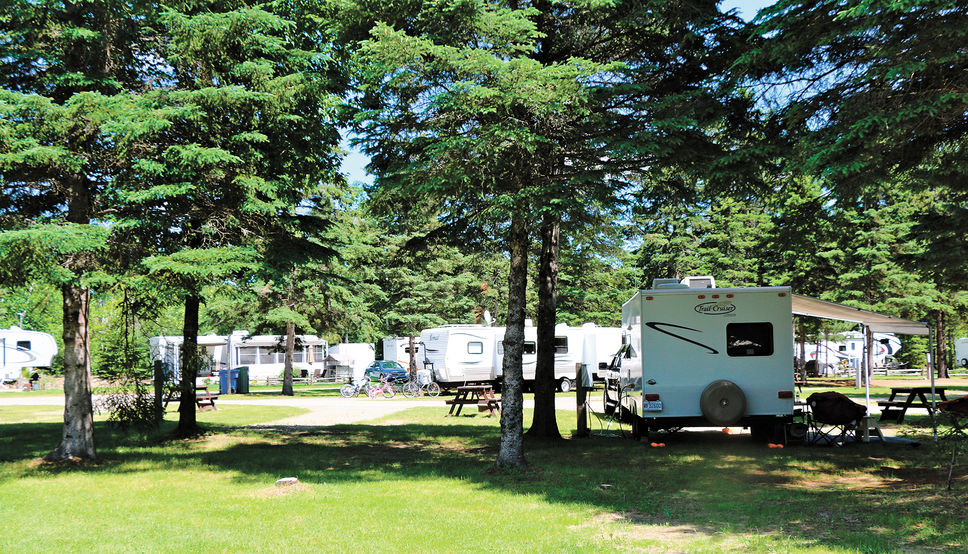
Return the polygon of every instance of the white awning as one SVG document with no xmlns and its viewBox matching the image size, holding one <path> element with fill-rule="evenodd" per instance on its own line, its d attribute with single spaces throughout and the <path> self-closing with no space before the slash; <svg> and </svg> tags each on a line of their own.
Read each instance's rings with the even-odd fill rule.
<svg viewBox="0 0 968 554">
<path fill-rule="evenodd" d="M 870 328 L 872 332 L 878 332 L 908 335 L 929 335 L 927 324 L 829 302 L 800 295 L 793 294 L 793 314 L 860 323 Z"/>
</svg>

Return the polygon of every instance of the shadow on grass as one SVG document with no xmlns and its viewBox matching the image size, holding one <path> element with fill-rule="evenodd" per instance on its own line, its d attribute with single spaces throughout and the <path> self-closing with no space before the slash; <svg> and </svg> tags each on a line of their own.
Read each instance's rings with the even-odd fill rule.
<svg viewBox="0 0 968 554">
<path fill-rule="evenodd" d="M 0 477 L 4 481 L 26 475 L 54 475 L 64 472 L 119 474 L 152 468 L 174 470 L 189 468 L 231 473 L 238 482 L 269 485 L 280 477 L 295 476 L 306 484 L 372 481 L 447 479 L 474 483 L 480 487 L 527 496 L 542 495 L 548 502 L 596 506 L 616 519 L 635 524 L 687 526 L 695 533 L 777 534 L 821 547 L 890 551 L 905 545 L 926 546 L 912 540 L 926 525 L 932 529 L 931 547 L 962 544 L 968 534 L 964 492 L 949 495 L 940 491 L 947 470 L 941 449 L 852 444 L 845 447 L 797 447 L 774 451 L 743 437 L 714 432 L 686 432 L 667 439 L 665 448 L 650 448 L 647 444 L 629 440 L 597 438 L 554 442 L 531 441 L 525 450 L 532 469 L 515 471 L 494 471 L 500 431 L 496 426 L 452 419 L 444 423 L 248 429 L 211 427 L 211 434 L 203 439 L 162 443 L 131 441 L 103 424 L 97 424 L 98 449 L 103 462 L 76 467 L 24 465 Z M 27 462 L 48 452 L 60 439 L 61 425 L 51 423 L 0 425 L 0 462 Z M 968 485 L 963 470 L 957 482 L 963 492 Z"/>
</svg>

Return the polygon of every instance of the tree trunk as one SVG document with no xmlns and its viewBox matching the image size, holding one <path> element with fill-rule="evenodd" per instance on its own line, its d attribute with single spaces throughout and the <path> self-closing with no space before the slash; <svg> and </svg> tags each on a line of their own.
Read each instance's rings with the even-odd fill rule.
<svg viewBox="0 0 968 554">
<path fill-rule="evenodd" d="M 512 219 L 509 235 L 510 262 L 509 281 L 508 315 L 504 340 L 503 377 L 500 448 L 496 462 L 497 467 L 523 467 L 527 465 L 523 449 L 523 420 L 522 363 L 526 301 L 527 275 L 527 256 L 529 244 L 529 231 L 527 222 L 524 216 L 515 214 Z"/>
<path fill-rule="evenodd" d="M 560 245 L 560 223 L 557 216 L 549 214 L 544 216 L 541 229 L 542 243 L 538 283 L 537 346 L 537 357 L 534 388 L 534 398 L 535 404 L 532 424 L 526 435 L 530 437 L 553 439 L 562 439 L 557 425 L 555 405 L 555 393 L 557 385 L 555 379 L 555 336 L 558 272 Z"/>
<path fill-rule="evenodd" d="M 936 320 L 935 344 L 934 346 L 936 354 L 935 359 L 937 366 L 937 378 L 947 378 L 949 377 L 946 359 L 945 344 L 945 315 L 942 310 L 938 310 Z"/>
<path fill-rule="evenodd" d="M 409 371 L 411 378 L 415 380 L 416 376 L 417 366 L 416 361 L 415 342 L 414 338 L 411 334 L 408 338 L 409 352 Z"/>
<path fill-rule="evenodd" d="M 286 341 L 284 361 L 284 375 L 283 380 L 282 395 L 290 396 L 294 396 L 293 385 L 293 366 L 292 362 L 294 349 L 295 337 L 295 322 L 287 322 L 286 327 Z"/>
<path fill-rule="evenodd" d="M 64 366 L 65 376 L 64 388 L 65 398 L 64 424 L 61 443 L 57 448 L 45 456 L 46 461 L 63 461 L 81 459 L 93 460 L 97 458 L 94 442 L 93 429 L 93 408 L 91 394 L 91 373 L 89 349 L 89 306 L 90 294 L 87 288 L 74 285 L 64 285 L 62 289 L 64 310 L 63 317 Z"/>
<path fill-rule="evenodd" d="M 175 433 L 180 436 L 194 436 L 199 434 L 201 430 L 197 423 L 195 395 L 195 387 L 200 359 L 197 342 L 199 327 L 199 314 L 200 298 L 197 293 L 189 293 L 185 299 L 185 308 L 183 324 L 183 334 L 181 378 L 181 388 L 179 406 L 179 421 Z"/>
</svg>

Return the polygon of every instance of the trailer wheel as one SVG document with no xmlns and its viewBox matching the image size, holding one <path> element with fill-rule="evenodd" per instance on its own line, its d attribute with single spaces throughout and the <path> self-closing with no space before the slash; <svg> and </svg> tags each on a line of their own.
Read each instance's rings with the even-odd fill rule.
<svg viewBox="0 0 968 554">
<path fill-rule="evenodd" d="M 968 358 L 962 358 L 960 361 L 960 365 L 963 367 L 968 367 Z"/>
<path fill-rule="evenodd" d="M 729 426 L 735 423 L 741 419 L 746 410 L 746 398 L 741 388 L 733 382 L 726 380 L 718 380 L 709 384 L 702 393 L 700 399 L 700 407 L 703 415 L 707 420 L 715 425 Z"/>
<path fill-rule="evenodd" d="M 559 390 L 565 394 L 573 389 L 573 385 L 571 381 L 567 378 L 562 378 L 559 383 Z"/>
</svg>

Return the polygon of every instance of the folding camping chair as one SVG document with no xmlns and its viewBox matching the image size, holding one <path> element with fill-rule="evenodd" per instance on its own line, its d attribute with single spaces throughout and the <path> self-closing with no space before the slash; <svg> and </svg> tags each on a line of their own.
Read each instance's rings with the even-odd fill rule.
<svg viewBox="0 0 968 554">
<path fill-rule="evenodd" d="M 807 444 L 843 446 L 849 439 L 859 443 L 859 425 L 866 412 L 866 407 L 855 403 L 841 393 L 831 392 L 813 393 L 807 399 L 807 408 L 806 420 L 808 427 Z"/>
<path fill-rule="evenodd" d="M 942 438 L 963 439 L 968 439 L 968 396 L 960 398 L 938 403 L 937 406 L 941 416 L 950 427 L 944 434 Z"/>
</svg>

